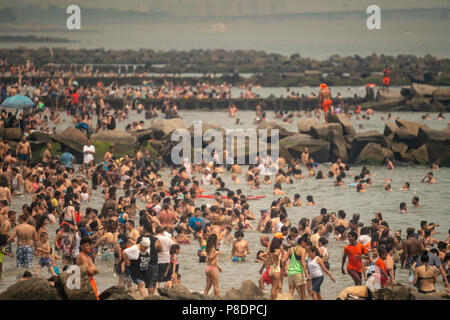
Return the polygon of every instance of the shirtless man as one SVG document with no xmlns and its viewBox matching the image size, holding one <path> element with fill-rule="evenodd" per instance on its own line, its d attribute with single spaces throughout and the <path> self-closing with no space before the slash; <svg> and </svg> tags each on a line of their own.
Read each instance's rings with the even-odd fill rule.
<svg viewBox="0 0 450 320">
<path fill-rule="evenodd" d="M 258 222 L 258 228 L 257 228 L 259 232 L 262 232 L 265 228 L 267 222 L 270 221 L 270 216 L 268 215 L 268 211 L 264 209 L 260 211 L 261 215 L 261 217 Z"/>
<path fill-rule="evenodd" d="M 43 154 L 43 157 L 42 162 L 45 164 L 47 164 L 51 161 L 52 155 L 51 156 L 52 145 L 50 142 L 48 145 L 47 143 L 47 148 L 45 150 Z"/>
<path fill-rule="evenodd" d="M 422 252 L 423 252 L 424 248 L 423 244 L 416 238 L 414 232 L 414 228 L 407 228 L 407 239 L 402 243 L 402 247 L 401 264 L 402 268 L 410 268 L 417 259 Z"/>
<path fill-rule="evenodd" d="M 232 250 L 230 256 L 230 260 L 233 262 L 243 262 L 248 254 L 250 254 L 250 250 L 248 242 L 245 240 L 243 240 L 244 234 L 241 230 L 237 230 L 234 235 L 236 239 L 233 243 Z"/>
<path fill-rule="evenodd" d="M 424 182 L 426 182 L 430 184 L 435 184 L 437 182 L 435 178 L 434 177 L 432 172 L 430 172 L 421 180 L 422 184 Z M 428 181 L 425 181 L 426 180 Z"/>
<path fill-rule="evenodd" d="M 32 159 L 32 155 L 31 146 L 30 144 L 25 136 L 23 136 L 21 142 L 17 145 L 16 154 L 21 164 L 21 165 L 25 165 Z"/>
<path fill-rule="evenodd" d="M 13 242 L 17 236 L 16 264 L 17 268 L 32 268 L 33 255 L 35 251 L 37 240 L 37 233 L 35 228 L 27 223 L 24 215 L 20 215 L 18 220 L 20 224 L 14 228 L 14 230 L 7 242 Z"/>
<path fill-rule="evenodd" d="M 303 166 L 306 166 L 307 162 L 308 164 L 309 156 L 309 151 L 308 147 L 305 147 L 305 149 L 303 153 L 302 151 L 301 158 L 301 159 Z"/>
<path fill-rule="evenodd" d="M 47 233 L 45 232 L 41 232 L 39 241 L 37 244 L 36 251 L 40 258 L 36 270 L 36 277 L 39 277 L 40 272 L 43 267 L 47 267 L 49 271 L 52 275 L 56 277 L 57 275 L 54 270 L 53 267 L 52 261 L 50 257 L 51 253 L 51 249 L 49 241 L 49 237 Z"/>
<path fill-rule="evenodd" d="M 77 266 L 84 267 L 85 267 L 90 278 L 90 281 L 97 299 L 98 300 L 99 300 L 97 291 L 97 287 L 95 281 L 93 277 L 97 274 L 99 273 L 99 272 L 92 260 L 92 259 L 89 255 L 91 251 L 91 241 L 90 239 L 86 237 L 87 238 L 82 238 L 80 242 L 80 252 L 78 256 L 77 257 L 76 262 Z"/>
<path fill-rule="evenodd" d="M 332 96 L 331 92 L 328 87 L 324 82 L 320 86 L 321 90 L 319 93 L 318 97 L 319 101 L 319 109 L 320 107 L 324 110 L 325 123 L 328 123 L 328 116 L 329 108 L 330 110 L 332 103 L 332 99 L 331 101 Z"/>
<path fill-rule="evenodd" d="M 6 184 L 3 184 L 3 186 L 0 186 L 0 201 L 2 201 L 4 200 L 8 202 L 8 204 L 12 204 L 13 202 L 12 195 L 11 197 L 11 192 L 10 188 L 7 187 Z"/>
<path fill-rule="evenodd" d="M 135 244 L 139 236 L 140 235 L 138 230 L 134 228 L 134 221 L 132 220 L 127 220 L 126 227 L 127 235 L 129 239 L 132 239 Z"/>
<path fill-rule="evenodd" d="M 113 157 L 114 149 L 112 145 L 106 153 L 105 152 L 104 159 L 105 163 L 110 163 L 112 161 Z"/>
<path fill-rule="evenodd" d="M 15 226 L 16 216 L 16 212 L 14 211 L 10 211 L 9 210 L 7 219 L 3 220 L 0 230 L 0 234 L 5 235 L 9 238 L 11 235 L 11 231 Z M 12 253 L 12 244 L 10 243 L 6 246 L 5 251 L 10 254 Z"/>
<path fill-rule="evenodd" d="M 173 224 L 177 222 L 179 220 L 178 219 L 175 213 L 172 208 L 171 208 L 167 203 L 163 205 L 163 207 L 158 216 L 158 218 L 162 227 L 168 226 L 173 229 Z"/>
</svg>

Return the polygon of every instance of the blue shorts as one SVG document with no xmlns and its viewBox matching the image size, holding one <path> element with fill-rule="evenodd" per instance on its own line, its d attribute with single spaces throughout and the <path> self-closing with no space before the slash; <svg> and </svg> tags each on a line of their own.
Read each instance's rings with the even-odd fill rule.
<svg viewBox="0 0 450 320">
<path fill-rule="evenodd" d="M 312 281 L 312 291 L 315 293 L 320 293 L 320 288 L 323 282 L 324 278 L 323 276 L 319 276 L 321 277 L 316 277 L 311 279 Z"/>
<path fill-rule="evenodd" d="M 52 267 L 52 263 L 50 258 L 41 258 L 39 261 L 39 265 L 42 267 L 47 267 L 51 268 Z"/>
<path fill-rule="evenodd" d="M 244 262 L 245 260 L 246 259 L 242 257 L 238 257 L 234 256 L 232 258 L 232 262 Z"/>
</svg>

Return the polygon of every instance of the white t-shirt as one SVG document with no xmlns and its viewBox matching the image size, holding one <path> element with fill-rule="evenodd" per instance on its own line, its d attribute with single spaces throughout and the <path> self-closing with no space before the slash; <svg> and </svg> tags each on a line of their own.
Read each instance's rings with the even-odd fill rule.
<svg viewBox="0 0 450 320">
<path fill-rule="evenodd" d="M 211 180 L 212 178 L 211 174 L 206 175 L 208 176 L 203 175 L 202 178 L 202 185 L 209 185 L 211 184 Z"/>
<path fill-rule="evenodd" d="M 94 160 L 94 155 L 92 154 L 86 154 L 86 151 L 94 152 L 95 154 L 95 147 L 94 145 L 90 145 L 90 146 L 85 145 L 83 149 L 84 157 L 84 164 L 88 164 L 90 161 Z"/>
<path fill-rule="evenodd" d="M 362 235 L 358 238 L 358 242 L 360 242 L 364 245 L 365 245 L 372 240 L 371 239 L 368 235 Z"/>
<path fill-rule="evenodd" d="M 139 246 L 135 245 L 131 247 L 126 249 L 123 251 L 127 256 L 129 259 L 130 260 L 137 260 L 139 257 L 140 252 L 138 247 Z M 150 253 L 150 248 L 147 248 L 147 252 Z"/>
<path fill-rule="evenodd" d="M 170 248 L 174 243 L 172 239 L 166 236 L 162 235 L 157 235 L 156 238 L 158 238 L 162 246 L 162 251 L 158 253 L 158 264 L 165 263 L 169 263 L 170 261 Z"/>
<path fill-rule="evenodd" d="M 280 232 L 282 227 L 283 227 L 283 223 L 280 221 L 279 221 L 276 226 L 276 228 L 275 232 Z"/>
</svg>

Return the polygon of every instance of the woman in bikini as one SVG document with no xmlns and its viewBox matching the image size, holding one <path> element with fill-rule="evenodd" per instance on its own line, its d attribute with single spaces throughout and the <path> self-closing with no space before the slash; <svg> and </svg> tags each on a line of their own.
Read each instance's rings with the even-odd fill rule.
<svg viewBox="0 0 450 320">
<path fill-rule="evenodd" d="M 429 266 L 429 259 L 428 252 L 424 251 L 420 258 L 422 265 L 414 269 L 414 285 L 417 286 L 419 292 L 422 293 L 427 294 L 431 293 L 436 292 L 435 285 L 437 281 L 437 275 L 435 266 Z"/>
<path fill-rule="evenodd" d="M 268 256 L 267 261 L 269 264 L 269 275 L 272 281 L 271 299 L 275 301 L 279 293 L 281 293 L 282 286 L 282 282 L 281 271 L 282 271 L 281 262 L 283 254 L 281 244 L 282 246 L 282 239 L 274 237 L 271 242 L 269 251 L 262 254 L 260 257 L 261 258 Z"/>
<path fill-rule="evenodd" d="M 206 286 L 203 294 L 207 296 L 212 285 L 214 288 L 214 292 L 215 296 L 219 296 L 219 285 L 217 269 L 222 273 L 222 268 L 218 264 L 218 255 L 223 252 L 217 250 L 217 234 L 212 234 L 208 237 L 206 248 L 207 256 L 206 260 L 207 266 L 205 267 L 206 281 Z"/>
</svg>

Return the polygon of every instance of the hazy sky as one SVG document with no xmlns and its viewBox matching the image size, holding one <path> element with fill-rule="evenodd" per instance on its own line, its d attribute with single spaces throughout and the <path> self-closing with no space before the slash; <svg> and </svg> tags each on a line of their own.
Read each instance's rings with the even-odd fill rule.
<svg viewBox="0 0 450 320">
<path fill-rule="evenodd" d="M 0 6 L 16 6 L 20 4 L 28 3 L 45 7 L 51 4 L 59 6 L 67 6 L 71 4 L 77 4 L 81 6 L 101 8 L 109 9 L 112 8 L 119 10 L 138 10 L 147 11 L 158 6 L 170 11 L 176 10 L 176 4 L 187 3 L 201 7 L 207 6 L 213 4 L 221 5 L 223 3 L 230 5 L 240 5 L 241 7 L 254 6 L 256 2 L 260 7 L 269 6 L 274 3 L 280 10 L 298 12 L 342 11 L 357 10 L 365 10 L 369 4 L 377 4 L 383 9 L 389 10 L 393 9 L 414 8 L 429 8 L 433 7 L 446 8 L 450 8 L 450 0 L 318 0 L 219 0 L 129 0 L 125 1 L 121 0 L 20 0 L 2 0 Z"/>
</svg>

